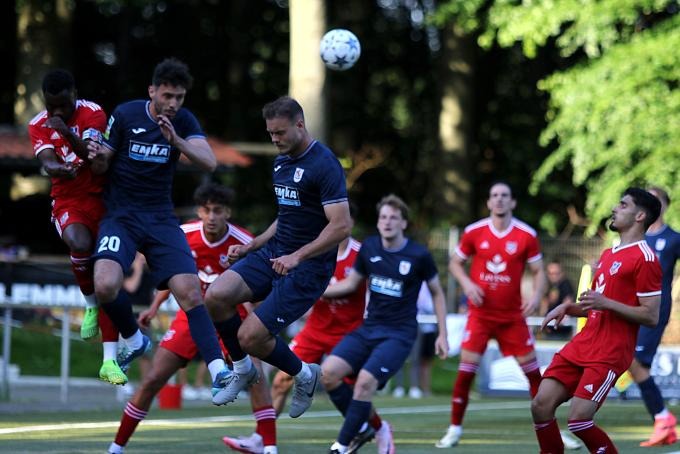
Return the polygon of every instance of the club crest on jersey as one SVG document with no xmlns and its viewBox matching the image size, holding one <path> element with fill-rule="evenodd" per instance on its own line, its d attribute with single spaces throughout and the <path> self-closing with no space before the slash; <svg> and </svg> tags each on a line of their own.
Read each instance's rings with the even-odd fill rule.
<svg viewBox="0 0 680 454">
<path fill-rule="evenodd" d="M 129 151 L 129 156 L 132 160 L 157 163 L 164 163 L 168 162 L 170 155 L 170 146 L 163 144 L 152 144 L 130 140 Z"/>
<path fill-rule="evenodd" d="M 611 266 L 609 270 L 609 274 L 612 275 L 616 274 L 621 266 L 622 264 L 621 262 L 615 261 Z"/>
<path fill-rule="evenodd" d="M 281 185 L 274 185 L 274 189 L 279 205 L 297 206 L 301 206 L 301 202 L 299 198 L 299 189 Z"/>
<path fill-rule="evenodd" d="M 514 241 L 508 241 L 507 243 L 506 241 L 505 248 L 506 252 L 510 254 L 514 254 L 516 251 L 517 253 L 518 243 Z"/>
<path fill-rule="evenodd" d="M 655 250 L 657 251 L 661 251 L 665 249 L 666 243 L 666 239 L 664 238 L 658 238 L 655 243 Z"/>
<path fill-rule="evenodd" d="M 296 168 L 294 173 L 293 180 L 296 183 L 301 181 L 304 171 L 304 169 L 300 168 Z"/>
<path fill-rule="evenodd" d="M 228 257 L 226 254 L 220 254 L 219 259 L 219 263 L 223 268 L 227 268 L 229 266 Z"/>
<path fill-rule="evenodd" d="M 399 273 L 403 275 L 407 275 L 411 269 L 411 262 L 403 260 L 399 262 Z"/>
</svg>

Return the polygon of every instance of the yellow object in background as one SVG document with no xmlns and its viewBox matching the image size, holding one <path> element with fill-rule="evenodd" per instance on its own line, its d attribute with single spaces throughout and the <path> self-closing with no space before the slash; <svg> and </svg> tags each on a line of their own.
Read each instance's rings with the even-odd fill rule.
<svg viewBox="0 0 680 454">
<path fill-rule="evenodd" d="M 589 264 L 585 264 L 582 268 L 579 280 L 577 292 L 576 297 L 576 301 L 578 304 L 578 298 L 580 295 L 591 287 L 592 273 L 592 269 Z M 576 331 L 577 333 L 581 331 L 585 325 L 587 321 L 587 317 L 579 317 L 577 320 L 577 327 Z"/>
<path fill-rule="evenodd" d="M 634 380 L 630 372 L 627 370 L 620 376 L 615 384 L 615 389 L 620 393 L 622 393 L 628 389 L 634 382 Z"/>
</svg>

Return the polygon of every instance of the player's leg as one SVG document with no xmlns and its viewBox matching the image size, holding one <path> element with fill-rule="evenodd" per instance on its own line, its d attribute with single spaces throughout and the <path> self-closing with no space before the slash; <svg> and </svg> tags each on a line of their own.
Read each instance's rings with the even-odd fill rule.
<svg viewBox="0 0 680 454">
<path fill-rule="evenodd" d="M 545 378 L 542 381 L 537 392 L 532 401 L 531 410 L 534 423 L 534 429 L 542 452 L 551 453 L 560 453 L 564 451 L 564 446 L 561 435 L 555 416 L 555 411 L 560 405 L 572 396 L 563 383 L 553 378 Z"/>
<path fill-rule="evenodd" d="M 278 415 L 282 412 L 285 405 L 286 399 L 291 388 L 293 387 L 294 381 L 293 377 L 284 372 L 279 370 L 275 375 L 272 381 L 271 393 L 272 403 L 276 413 Z"/>
<path fill-rule="evenodd" d="M 187 360 L 175 353 L 161 346 L 156 352 L 153 358 L 151 368 L 145 376 L 140 386 L 125 407 L 119 427 L 114 441 L 109 448 L 109 453 L 120 453 L 126 445 L 136 429 L 139 422 L 145 418 L 151 406 L 153 399 L 167 382 L 178 370 L 186 365 Z"/>
<path fill-rule="evenodd" d="M 531 330 L 523 319 L 499 325 L 495 328 L 494 336 L 498 342 L 501 352 L 505 356 L 513 355 L 527 378 L 529 384 L 529 393 L 532 398 L 535 396 L 541 381 L 541 375 L 534 348 L 535 340 Z"/>
<path fill-rule="evenodd" d="M 676 418 L 666 407 L 661 392 L 650 373 L 651 366 L 666 325 L 663 320 L 654 328 L 640 327 L 635 352 L 635 356 L 629 370 L 635 382 L 640 388 L 641 396 L 650 415 L 654 420 L 654 431 L 649 439 L 640 443 L 640 446 L 648 447 L 674 443 L 677 439 L 676 427 Z"/>
</svg>

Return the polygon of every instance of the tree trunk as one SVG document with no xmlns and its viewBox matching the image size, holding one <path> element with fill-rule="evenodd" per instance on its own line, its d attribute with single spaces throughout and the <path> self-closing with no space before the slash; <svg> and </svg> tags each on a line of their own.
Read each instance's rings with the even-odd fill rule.
<svg viewBox="0 0 680 454">
<path fill-rule="evenodd" d="M 61 67 L 70 70 L 72 61 L 71 28 L 73 2 L 66 0 L 25 0 L 18 3 L 18 15 L 17 38 L 18 49 L 17 78 L 17 96 L 15 100 L 15 123 L 20 129 L 25 129 L 29 121 L 39 112 L 44 109 L 41 86 L 43 77 L 46 72 L 56 67 Z"/>
<path fill-rule="evenodd" d="M 302 106 L 305 112 L 306 127 L 313 136 L 325 142 L 327 136 L 325 116 L 325 99 L 324 95 L 325 77 L 325 67 L 319 55 L 319 45 L 326 28 L 326 13 L 324 1 L 290 0 L 289 4 L 290 24 L 290 53 L 289 90 L 290 96 L 296 99 Z"/>
</svg>

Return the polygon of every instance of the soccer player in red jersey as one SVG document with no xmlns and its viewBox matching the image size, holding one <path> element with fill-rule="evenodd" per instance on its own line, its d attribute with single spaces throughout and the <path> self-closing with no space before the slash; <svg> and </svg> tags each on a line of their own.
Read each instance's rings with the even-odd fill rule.
<svg viewBox="0 0 680 454">
<path fill-rule="evenodd" d="M 591 453 L 609 454 L 619 452 L 606 433 L 594 424 L 593 417 L 604 402 L 609 391 L 621 374 L 627 370 L 633 359 L 637 336 L 640 325 L 652 327 L 658 324 L 662 273 L 657 257 L 645 240 L 645 231 L 660 216 L 661 204 L 657 198 L 641 188 L 628 188 L 612 211 L 609 228 L 620 235 L 620 244 L 603 252 L 595 268 L 591 289 L 578 296 L 579 303 L 565 302 L 546 315 L 542 325 L 544 330 L 553 319 L 558 325 L 566 315 L 588 318 L 585 327 L 555 355 L 532 402 L 532 415 L 541 454 L 558 454 L 564 451 L 555 415 L 558 406 L 572 398 L 567 421 L 569 430 L 583 441 Z"/>
<path fill-rule="evenodd" d="M 497 339 L 502 355 L 513 355 L 529 380 L 531 397 L 535 396 L 541 377 L 534 347 L 534 338 L 524 319 L 536 309 L 546 288 L 546 281 L 541 252 L 535 230 L 512 215 L 516 204 L 510 186 L 502 181 L 491 185 L 487 205 L 491 215 L 466 227 L 449 265 L 449 270 L 459 283 L 468 299 L 469 314 L 462 343 L 459 369 L 452 393 L 451 423 L 446 433 L 435 446 L 442 448 L 456 446 L 462 434 L 462 424 L 470 389 L 489 339 Z M 533 292 L 529 300 L 522 301 L 520 285 L 526 265 L 533 275 Z M 472 257 L 469 275 L 465 271 L 464 262 Z"/>
<path fill-rule="evenodd" d="M 229 222 L 234 191 L 211 182 L 196 189 L 194 196 L 200 220 L 181 225 L 196 263 L 203 294 L 219 274 L 229 268 L 228 250 L 231 245 L 246 244 L 252 240 L 252 234 Z M 154 397 L 173 375 L 187 364 L 198 352 L 198 348 L 192 338 L 187 317 L 184 311 L 179 310 L 154 355 L 151 371 L 145 376 L 142 384 L 125 407 L 120 425 L 115 440 L 109 447 L 109 453 L 121 453 L 140 421 L 146 417 Z M 275 415 L 266 381 L 262 379 L 251 387 L 250 396 L 257 427 L 256 433 L 246 439 L 235 439 L 235 445 L 225 444 L 242 452 L 253 453 L 276 454 L 276 438 Z M 151 307 L 139 315 L 139 323 L 146 326 L 156 314 L 161 304 L 171 293 L 167 290 L 158 292 Z M 246 316 L 246 308 L 239 306 L 242 317 Z M 261 369 L 261 364 L 258 360 L 255 366 Z"/>
<path fill-rule="evenodd" d="M 81 338 L 90 339 L 97 335 L 101 324 L 104 353 L 104 361 L 100 371 L 100 379 L 121 385 L 127 382 L 127 378 L 116 363 L 118 332 L 105 314 L 99 312 L 94 293 L 92 255 L 99 222 L 105 210 L 101 195 L 105 181 L 105 176 L 96 174 L 96 164 L 88 160 L 87 141 L 99 141 L 106 126 L 106 115 L 101 107 L 93 102 L 77 98 L 74 78 L 70 72 L 62 69 L 54 69 L 43 77 L 42 88 L 46 108 L 30 121 L 28 130 L 34 151 L 52 182 L 51 196 L 53 200 L 52 218 L 58 233 L 69 249 L 73 273 L 86 301 L 86 309 L 81 331 Z"/>
</svg>

